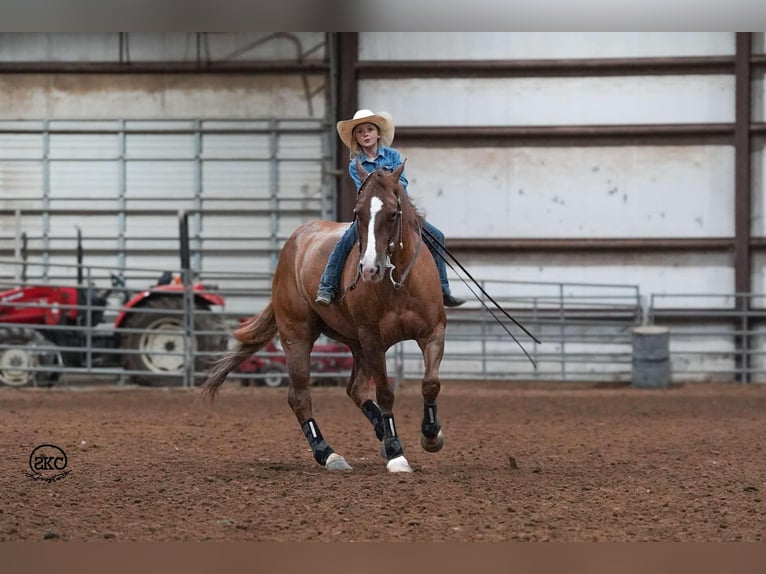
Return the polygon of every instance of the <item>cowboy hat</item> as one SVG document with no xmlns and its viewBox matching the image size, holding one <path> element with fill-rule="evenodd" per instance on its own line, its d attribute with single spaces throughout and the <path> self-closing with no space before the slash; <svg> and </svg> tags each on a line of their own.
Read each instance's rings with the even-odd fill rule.
<svg viewBox="0 0 766 574">
<path fill-rule="evenodd" d="M 392 144 L 394 137 L 395 129 L 392 116 L 386 112 L 381 112 L 375 113 L 367 109 L 361 109 L 356 112 L 351 120 L 346 120 L 337 122 L 336 126 L 340 138 L 350 150 L 354 144 L 353 130 L 357 125 L 365 123 L 371 123 L 377 126 L 380 134 L 380 144 L 387 147 Z"/>
</svg>

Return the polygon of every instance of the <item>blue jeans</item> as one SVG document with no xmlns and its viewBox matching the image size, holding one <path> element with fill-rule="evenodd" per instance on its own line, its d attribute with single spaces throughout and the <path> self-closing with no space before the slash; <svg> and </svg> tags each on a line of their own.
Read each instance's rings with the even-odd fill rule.
<svg viewBox="0 0 766 574">
<path fill-rule="evenodd" d="M 320 280 L 319 290 L 331 290 L 334 296 L 338 294 L 340 287 L 340 281 L 345 262 L 352 249 L 358 240 L 357 223 L 353 223 L 336 244 L 328 260 Z M 426 243 L 435 260 L 440 280 L 443 295 L 450 295 L 451 293 L 447 276 L 446 264 L 438 248 L 427 242 Z M 439 229 L 427 222 L 424 222 L 424 228 L 437 239 L 440 244 L 444 244 L 445 236 Z"/>
</svg>

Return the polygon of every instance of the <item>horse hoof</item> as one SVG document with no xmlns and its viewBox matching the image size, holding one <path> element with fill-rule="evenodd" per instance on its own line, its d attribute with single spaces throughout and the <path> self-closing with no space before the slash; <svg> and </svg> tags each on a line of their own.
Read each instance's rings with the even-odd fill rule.
<svg viewBox="0 0 766 574">
<path fill-rule="evenodd" d="M 388 461 L 387 466 L 387 470 L 390 472 L 407 472 L 411 473 L 413 471 L 405 457 L 400 455 Z"/>
<path fill-rule="evenodd" d="M 421 445 L 424 450 L 428 452 L 433 453 L 440 451 L 443 447 L 445 442 L 443 434 L 440 429 L 438 433 L 434 438 L 427 438 L 426 436 L 421 434 Z"/>
<path fill-rule="evenodd" d="M 329 471 L 341 471 L 352 470 L 352 468 L 345 460 L 342 456 L 336 453 L 332 453 L 328 458 L 325 464 L 326 469 Z"/>
</svg>

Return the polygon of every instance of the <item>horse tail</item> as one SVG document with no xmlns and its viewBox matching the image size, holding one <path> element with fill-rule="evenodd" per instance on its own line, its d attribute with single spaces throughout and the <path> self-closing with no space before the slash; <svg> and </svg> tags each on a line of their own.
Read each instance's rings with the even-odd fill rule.
<svg viewBox="0 0 766 574">
<path fill-rule="evenodd" d="M 202 389 L 202 398 L 210 401 L 214 399 L 217 392 L 229 373 L 237 367 L 254 353 L 267 345 L 277 333 L 277 327 L 272 304 L 270 300 L 261 313 L 249 319 L 232 335 L 237 339 L 238 343 L 236 348 L 226 353 L 218 359 L 212 365 Z"/>
</svg>

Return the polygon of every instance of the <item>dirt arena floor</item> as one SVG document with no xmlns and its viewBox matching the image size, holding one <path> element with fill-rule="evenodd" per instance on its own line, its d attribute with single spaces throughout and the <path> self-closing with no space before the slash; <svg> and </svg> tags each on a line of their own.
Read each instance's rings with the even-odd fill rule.
<svg viewBox="0 0 766 574">
<path fill-rule="evenodd" d="M 439 454 L 427 454 L 418 445 L 422 405 L 418 383 L 407 383 L 398 391 L 395 409 L 399 433 L 414 474 L 387 474 L 372 428 L 339 387 L 313 389 L 315 416 L 327 440 L 355 469 L 349 473 L 329 473 L 317 465 L 287 404 L 286 389 L 246 388 L 227 382 L 213 406 L 200 403 L 198 389 L 93 388 L 15 389 L 0 387 L 0 541 L 205 541 L 764 541 L 766 532 L 766 386 L 695 383 L 660 391 L 591 385 L 444 382 L 438 407 L 447 445 Z M 67 454 L 66 476 L 49 482 L 31 477 L 30 454 L 42 444 L 54 444 Z"/>
</svg>

